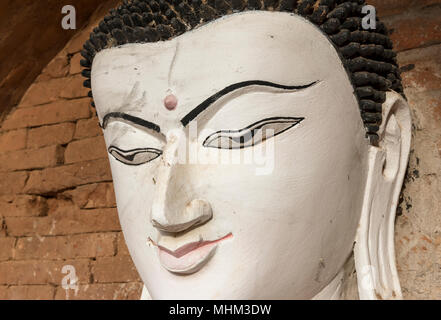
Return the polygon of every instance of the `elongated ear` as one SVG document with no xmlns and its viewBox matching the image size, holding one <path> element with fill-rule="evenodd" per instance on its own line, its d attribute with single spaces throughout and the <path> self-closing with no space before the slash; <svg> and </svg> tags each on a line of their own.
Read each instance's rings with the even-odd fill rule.
<svg viewBox="0 0 441 320">
<path fill-rule="evenodd" d="M 360 224 L 357 234 L 354 253 L 360 299 L 401 299 L 402 295 L 395 260 L 394 237 L 394 227 L 397 205 L 407 167 L 410 150 L 411 138 L 411 116 L 408 103 L 397 92 L 388 92 L 383 108 L 383 121 L 379 131 L 379 147 L 371 146 L 368 155 L 368 174 L 364 197 L 363 207 Z"/>
</svg>

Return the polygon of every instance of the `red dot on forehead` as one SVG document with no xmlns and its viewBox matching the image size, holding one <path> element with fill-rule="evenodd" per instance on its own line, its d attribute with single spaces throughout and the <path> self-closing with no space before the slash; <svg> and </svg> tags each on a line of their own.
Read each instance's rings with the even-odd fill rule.
<svg viewBox="0 0 441 320">
<path fill-rule="evenodd" d="M 164 99 L 164 105 L 166 108 L 166 109 L 171 111 L 175 109 L 176 109 L 178 102 L 177 97 L 175 95 L 171 94 Z"/>
</svg>

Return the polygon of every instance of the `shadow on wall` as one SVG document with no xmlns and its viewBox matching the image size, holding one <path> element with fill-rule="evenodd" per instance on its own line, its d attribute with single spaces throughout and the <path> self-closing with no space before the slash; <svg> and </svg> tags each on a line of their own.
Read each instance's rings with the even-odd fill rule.
<svg viewBox="0 0 441 320">
<path fill-rule="evenodd" d="M 76 9 L 77 30 L 64 30 L 61 25 L 63 15 L 61 11 L 66 2 L 62 0 L 47 0 L 43 1 L 23 0 L 19 1 L 8 0 L 0 2 L 0 61 L 2 61 L 2 68 L 0 68 L 0 122 L 4 117 L 17 104 L 25 92 L 42 70 L 50 61 L 65 45 L 74 34 L 84 26 L 98 7 L 112 7 L 117 1 L 87 0 L 73 0 L 67 3 L 74 5 Z"/>
</svg>

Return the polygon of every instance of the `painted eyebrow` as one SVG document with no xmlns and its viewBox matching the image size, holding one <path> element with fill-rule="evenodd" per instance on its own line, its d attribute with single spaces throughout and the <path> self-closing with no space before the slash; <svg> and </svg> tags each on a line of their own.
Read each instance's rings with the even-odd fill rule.
<svg viewBox="0 0 441 320">
<path fill-rule="evenodd" d="M 185 127 L 201 113 L 209 107 L 215 102 L 219 99 L 227 94 L 244 87 L 256 85 L 260 86 L 264 86 L 287 90 L 299 90 L 306 89 L 318 83 L 320 81 L 315 81 L 311 83 L 306 85 L 294 86 L 288 86 L 260 80 L 251 80 L 233 84 L 227 87 L 216 93 L 208 98 L 196 107 L 183 118 L 182 118 L 181 122 L 183 125 Z"/>
<path fill-rule="evenodd" d="M 109 113 L 104 116 L 102 125 L 99 125 L 104 129 L 106 129 L 109 120 L 113 118 L 126 120 L 127 121 L 136 125 L 138 125 L 155 131 L 159 133 L 160 133 L 160 127 L 157 125 L 153 123 L 135 116 L 120 112 L 112 112 L 110 113 Z"/>
</svg>

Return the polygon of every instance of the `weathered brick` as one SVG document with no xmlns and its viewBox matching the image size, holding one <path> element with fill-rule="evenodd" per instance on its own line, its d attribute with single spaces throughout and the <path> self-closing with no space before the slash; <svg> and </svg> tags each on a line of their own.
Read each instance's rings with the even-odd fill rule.
<svg viewBox="0 0 441 320">
<path fill-rule="evenodd" d="M 0 238 L 4 238 L 8 236 L 7 234 L 6 227 L 5 219 L 1 214 L 0 216 Z"/>
<path fill-rule="evenodd" d="M 86 97 L 89 90 L 83 86 L 84 78 L 79 74 L 72 76 L 61 78 L 51 79 L 50 76 L 43 74 L 38 80 L 37 82 L 34 82 L 25 94 L 19 105 L 19 108 L 27 108 L 32 106 L 41 105 L 56 101 L 62 98 L 70 99 Z M 67 64 L 65 71 L 69 71 L 69 67 Z"/>
<path fill-rule="evenodd" d="M 57 288 L 55 299 L 58 300 L 139 300 L 141 296 L 143 286 L 142 282 L 130 282 L 126 283 L 111 283 L 80 285 L 78 292 L 71 290 L 65 290 L 61 287 Z"/>
<path fill-rule="evenodd" d="M 89 90 L 89 89 L 84 87 L 83 84 L 85 78 L 80 74 L 70 77 L 66 82 L 66 86 L 60 91 L 59 96 L 59 97 L 69 99 L 73 99 L 78 98 L 87 97 Z"/>
<path fill-rule="evenodd" d="M 420 159 L 417 170 L 422 175 L 432 175 L 437 176 L 438 172 L 441 172 L 441 162 L 438 156 L 438 152 L 436 149 L 436 144 L 440 142 L 441 132 L 440 122 L 441 120 L 441 90 L 430 90 L 432 91 L 416 92 L 412 92 L 408 97 L 409 103 L 413 109 L 413 124 L 421 133 L 413 137 L 414 149 L 420 153 Z"/>
<path fill-rule="evenodd" d="M 107 283 L 124 282 L 141 281 L 135 267 L 130 256 L 117 256 L 115 257 L 107 257 L 99 258 L 93 262 L 92 267 L 92 272 L 94 277 L 94 281 L 98 283 Z"/>
<path fill-rule="evenodd" d="M 51 214 L 46 217 L 32 218 L 34 217 L 6 217 L 5 222 L 8 234 L 11 236 L 45 236 L 64 235 L 85 233 L 98 232 L 114 232 L 121 231 L 121 227 L 118 218 L 117 210 L 113 208 L 89 210 L 71 210 L 67 209 L 61 209 L 55 213 Z"/>
<path fill-rule="evenodd" d="M 32 171 L 24 189 L 26 193 L 33 194 L 45 194 L 91 183 L 112 181 L 108 160 L 109 159 L 99 159 L 96 160 L 62 166 L 36 171 Z"/>
<path fill-rule="evenodd" d="M 30 129 L 28 133 L 28 142 L 27 144 L 28 148 L 39 148 L 47 146 L 52 145 L 60 144 L 61 145 L 69 143 L 73 138 L 74 133 L 76 124 L 72 123 L 63 123 L 61 124 L 38 127 L 39 128 Z"/>
<path fill-rule="evenodd" d="M 64 148 L 57 146 L 51 146 L 40 149 L 30 150 L 29 149 L 10 152 L 8 153 L 0 153 L 0 171 L 12 171 L 52 167 L 62 163 L 63 162 Z"/>
<path fill-rule="evenodd" d="M 4 285 L 0 285 L 0 300 L 8 300 L 8 286 Z"/>
<path fill-rule="evenodd" d="M 83 48 L 83 44 L 89 39 L 90 35 L 90 34 L 93 30 L 93 26 L 89 25 L 84 29 L 80 32 L 77 33 L 69 42 L 66 46 L 66 51 L 70 54 L 74 54 L 80 52 Z"/>
<path fill-rule="evenodd" d="M 101 135 L 96 137 L 80 140 L 74 141 L 69 144 L 66 149 L 65 156 L 65 162 L 66 164 L 98 159 L 107 158 L 107 151 L 104 139 Z"/>
<path fill-rule="evenodd" d="M 41 284 L 46 285 L 48 284 L 61 285 L 63 278 L 67 275 L 62 273 L 62 268 L 67 265 L 71 265 L 75 268 L 78 279 L 78 283 L 88 284 L 91 277 L 89 263 L 90 263 L 88 259 L 74 259 L 76 260 L 57 261 L 37 260 L 0 262 L 0 284 L 17 285 L 36 285 Z"/>
<path fill-rule="evenodd" d="M 116 203 L 114 191 L 113 187 L 113 183 L 102 183 L 98 184 L 91 184 L 78 187 L 76 189 L 65 192 L 65 195 L 71 198 L 78 207 L 86 209 L 116 207 Z"/>
<path fill-rule="evenodd" d="M 26 285 L 24 286 L 13 286 L 9 287 L 7 291 L 7 295 L 6 299 L 9 300 L 51 300 L 54 298 L 56 287 L 49 285 Z"/>
<path fill-rule="evenodd" d="M 26 148 L 27 129 L 21 129 L 21 130 L 17 130 L 5 132 L 1 134 L 0 135 L 0 152 L 2 153 L 4 152 L 20 150 Z"/>
<path fill-rule="evenodd" d="M 9 217 L 4 219 L 4 222 L 8 231 L 8 235 L 13 236 L 23 236 L 46 235 L 46 234 L 50 235 L 52 231 L 51 228 L 52 227 L 51 222 L 53 222 L 55 227 L 55 221 L 46 217 L 42 218 L 20 217 Z"/>
<path fill-rule="evenodd" d="M 8 237 L 4 238 L 0 238 L 0 261 L 6 261 L 11 259 L 13 255 L 16 239 L 12 237 Z"/>
<path fill-rule="evenodd" d="M 77 140 L 92 137 L 99 136 L 103 134 L 102 130 L 99 125 L 99 121 L 97 117 L 92 117 L 94 118 L 78 120 L 76 126 L 75 134 L 74 139 Z"/>
<path fill-rule="evenodd" d="M 367 3 L 375 6 L 377 10 L 377 14 L 381 17 L 393 15 L 401 13 L 406 10 L 412 10 L 434 4 L 441 3 L 441 0 L 368 0 Z"/>
<path fill-rule="evenodd" d="M 63 50 L 46 66 L 36 81 L 45 81 L 56 78 L 62 78 L 67 76 L 69 71 L 69 65 L 68 56 L 67 52 Z"/>
<path fill-rule="evenodd" d="M 16 245 L 14 260 L 44 259 L 47 260 L 85 258 L 89 258 L 112 256 L 116 254 L 116 233 L 98 233 L 96 234 L 82 234 L 66 236 L 46 237 L 39 237 L 19 238 Z"/>
<path fill-rule="evenodd" d="M 39 105 L 45 104 L 59 100 L 60 96 L 60 92 L 69 84 L 70 80 L 69 78 L 62 78 L 58 79 L 51 79 L 46 81 L 34 82 L 29 88 L 25 94 L 19 105 L 19 109 Z"/>
<path fill-rule="evenodd" d="M 7 173 L 0 173 L 0 194 L 4 195 L 7 194 L 15 194 L 20 193 L 24 190 L 25 184 L 29 176 L 30 175 L 26 172 L 11 172 Z"/>
<path fill-rule="evenodd" d="M 400 66 L 404 67 L 405 72 L 402 72 L 403 84 L 405 89 L 419 92 L 433 90 L 437 90 L 441 89 L 441 45 L 436 45 L 425 48 L 415 49 L 403 52 L 398 55 L 398 61 Z"/>
<path fill-rule="evenodd" d="M 439 21 L 439 18 L 441 14 L 441 7 L 425 8 L 415 12 L 410 12 L 384 19 L 384 21 L 390 30 L 395 30 L 391 35 L 395 51 L 401 51 L 436 44 L 441 42 L 441 25 Z"/>
<path fill-rule="evenodd" d="M 122 232 L 121 231 L 118 235 L 117 246 L 117 254 L 120 255 L 130 255 L 128 248 L 126 244 L 124 236 Z"/>
<path fill-rule="evenodd" d="M 15 217 L 38 216 L 45 216 L 48 211 L 48 207 L 47 200 L 39 196 L 31 195 L 19 195 L 15 196 L 0 196 L 0 215 L 7 217 Z"/>
<path fill-rule="evenodd" d="M 6 167 L 15 170 L 35 170 L 31 172 L 21 171 L 0 173 L 0 251 L 0 299 L 53 299 L 56 295 L 59 300 L 69 298 L 65 293 L 72 294 L 69 299 L 139 299 L 143 284 L 138 280 L 127 283 L 92 283 L 91 258 L 113 257 L 122 245 L 119 241 L 120 230 L 113 190 L 108 162 L 104 147 L 98 160 L 63 165 L 61 169 L 57 167 L 41 167 L 37 155 L 42 156 L 38 151 L 47 147 L 64 146 L 72 141 L 102 136 L 97 118 L 90 119 L 92 111 L 89 98 L 84 98 L 89 90 L 82 87 L 83 77 L 79 74 L 81 70 L 79 64 L 81 47 L 89 35 L 85 31 L 77 37 L 74 50 L 76 54 L 68 59 L 67 50 L 61 52 L 47 66 L 27 92 L 16 110 L 10 113 L 6 120 L 0 123 L 0 153 L 15 154 L 15 160 L 19 155 L 33 159 L 15 163 L 9 162 Z M 61 285 L 65 275 L 60 271 L 64 265 L 75 265 L 80 284 L 77 295 L 71 290 L 65 291 Z M 80 161 L 95 159 L 94 150 L 89 155 L 77 157 Z M 76 187 L 72 199 L 68 199 L 65 190 Z M 118 0 L 111 0 L 102 5 L 113 7 Z M 123 268 L 121 261 L 116 267 Z M 113 208 L 93 210 L 91 208 Z M 100 14 L 94 23 L 102 18 Z M 23 149 L 23 153 L 14 153 Z M 72 258 L 76 260 L 61 261 Z M 48 197 L 40 197 L 40 193 Z"/>
<path fill-rule="evenodd" d="M 60 101 L 38 107 L 17 109 L 6 118 L 2 125 L 2 130 L 8 130 L 27 127 L 33 127 L 64 122 L 69 122 L 90 117 L 90 109 L 89 107 L 90 101 L 89 97 L 84 99 Z"/>
<path fill-rule="evenodd" d="M 69 72 L 71 75 L 80 74 L 83 68 L 80 64 L 80 60 L 84 59 L 83 58 L 80 53 L 75 53 L 77 54 L 73 55 L 70 61 L 70 66 L 69 64 L 70 70 Z"/>
</svg>

